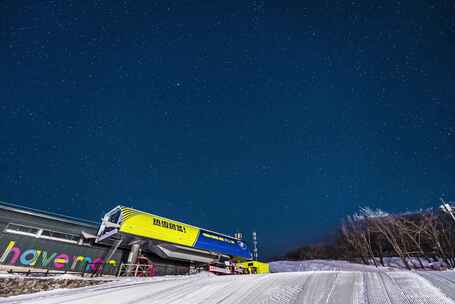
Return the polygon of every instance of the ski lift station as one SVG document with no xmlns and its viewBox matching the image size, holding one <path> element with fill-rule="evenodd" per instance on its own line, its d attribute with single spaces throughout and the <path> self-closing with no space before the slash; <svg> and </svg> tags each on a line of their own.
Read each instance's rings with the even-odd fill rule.
<svg viewBox="0 0 455 304">
<path fill-rule="evenodd" d="M 37 269 L 48 269 L 54 271 L 85 272 L 95 272 L 101 269 L 103 273 L 117 274 L 121 265 L 146 264 L 154 265 L 153 275 L 180 274 L 188 273 L 193 269 L 205 269 L 223 273 L 236 273 L 238 267 L 247 272 L 268 272 L 267 265 L 255 261 L 252 253 L 239 234 L 235 237 L 194 226 L 124 206 L 117 206 L 105 214 L 99 223 L 79 219 L 5 203 L 0 203 L 0 267 L 22 267 Z"/>
</svg>

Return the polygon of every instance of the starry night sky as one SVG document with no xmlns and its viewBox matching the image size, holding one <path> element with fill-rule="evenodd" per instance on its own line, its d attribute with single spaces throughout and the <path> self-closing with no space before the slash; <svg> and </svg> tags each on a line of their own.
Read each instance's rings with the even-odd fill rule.
<svg viewBox="0 0 455 304">
<path fill-rule="evenodd" d="M 343 217 L 361 205 L 393 211 L 420 209 L 437 205 L 440 197 L 453 200 L 455 195 L 455 5 L 453 1 L 206 1 L 36 1 L 3 0 L 0 7 L 0 200 L 95 220 L 118 203 L 226 233 L 258 231 L 263 257 L 282 254 L 291 247 L 324 239 Z"/>
</svg>

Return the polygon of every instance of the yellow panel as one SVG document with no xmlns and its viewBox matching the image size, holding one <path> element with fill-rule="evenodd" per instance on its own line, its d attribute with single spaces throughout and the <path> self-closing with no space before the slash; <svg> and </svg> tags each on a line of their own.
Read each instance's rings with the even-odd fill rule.
<svg viewBox="0 0 455 304">
<path fill-rule="evenodd" d="M 145 213 L 129 208 L 122 208 L 122 218 L 123 218 L 120 229 L 120 232 L 128 233 L 134 235 L 168 242 L 188 246 L 193 246 L 195 243 L 199 233 L 199 229 L 195 227 L 161 217 L 151 214 Z"/>
<path fill-rule="evenodd" d="M 259 263 L 258 268 L 258 273 L 268 273 L 270 272 L 269 265 L 268 263 Z"/>
<path fill-rule="evenodd" d="M 261 274 L 268 273 L 270 272 L 269 265 L 270 264 L 262 262 L 256 261 L 249 261 L 240 263 L 244 268 L 248 269 L 250 273 L 254 273 Z M 253 270 L 254 267 L 254 272 Z"/>
</svg>

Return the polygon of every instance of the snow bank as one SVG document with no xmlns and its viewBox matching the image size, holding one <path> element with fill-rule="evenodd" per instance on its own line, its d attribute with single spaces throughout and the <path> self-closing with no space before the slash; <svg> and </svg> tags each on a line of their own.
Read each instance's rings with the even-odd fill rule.
<svg viewBox="0 0 455 304">
<path fill-rule="evenodd" d="M 314 271 L 364 271 L 368 272 L 375 271 L 379 271 L 376 267 L 367 265 L 352 263 L 347 261 L 331 260 L 307 260 L 305 261 L 277 261 L 269 263 L 271 272 L 277 273 L 278 272 L 291 272 Z"/>
<path fill-rule="evenodd" d="M 6 277 L 0 278 L 0 297 L 7 297 L 24 294 L 33 293 L 50 290 L 60 289 L 64 289 L 77 288 L 98 285 L 104 281 L 88 280 L 81 280 L 79 276 L 78 280 L 65 278 L 60 279 L 48 278 L 42 278 L 20 277 L 12 276 L 10 277 Z"/>
<path fill-rule="evenodd" d="M 384 267 L 381 266 L 377 268 L 373 265 L 367 265 L 345 261 L 335 260 L 315 260 L 293 261 L 279 261 L 271 262 L 270 265 L 271 272 L 290 272 L 297 271 L 295 272 L 308 271 L 359 271 L 398 270 L 406 270 L 406 268 L 402 261 L 399 257 L 386 257 L 383 259 L 384 263 Z M 444 270 L 445 268 L 444 263 L 436 261 L 431 263 L 423 259 L 420 259 L 426 270 Z M 421 270 L 421 266 L 416 258 L 406 259 L 413 269 Z"/>
</svg>

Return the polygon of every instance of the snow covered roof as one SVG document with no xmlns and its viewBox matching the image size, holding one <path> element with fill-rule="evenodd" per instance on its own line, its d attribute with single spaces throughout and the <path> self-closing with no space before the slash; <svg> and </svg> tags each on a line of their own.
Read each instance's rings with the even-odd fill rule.
<svg viewBox="0 0 455 304">
<path fill-rule="evenodd" d="M 0 209 L 6 210 L 22 214 L 58 221 L 77 225 L 82 226 L 93 228 L 97 228 L 99 224 L 96 222 L 78 218 L 59 214 L 51 212 L 39 210 L 15 204 L 8 203 L 0 201 Z"/>
</svg>

